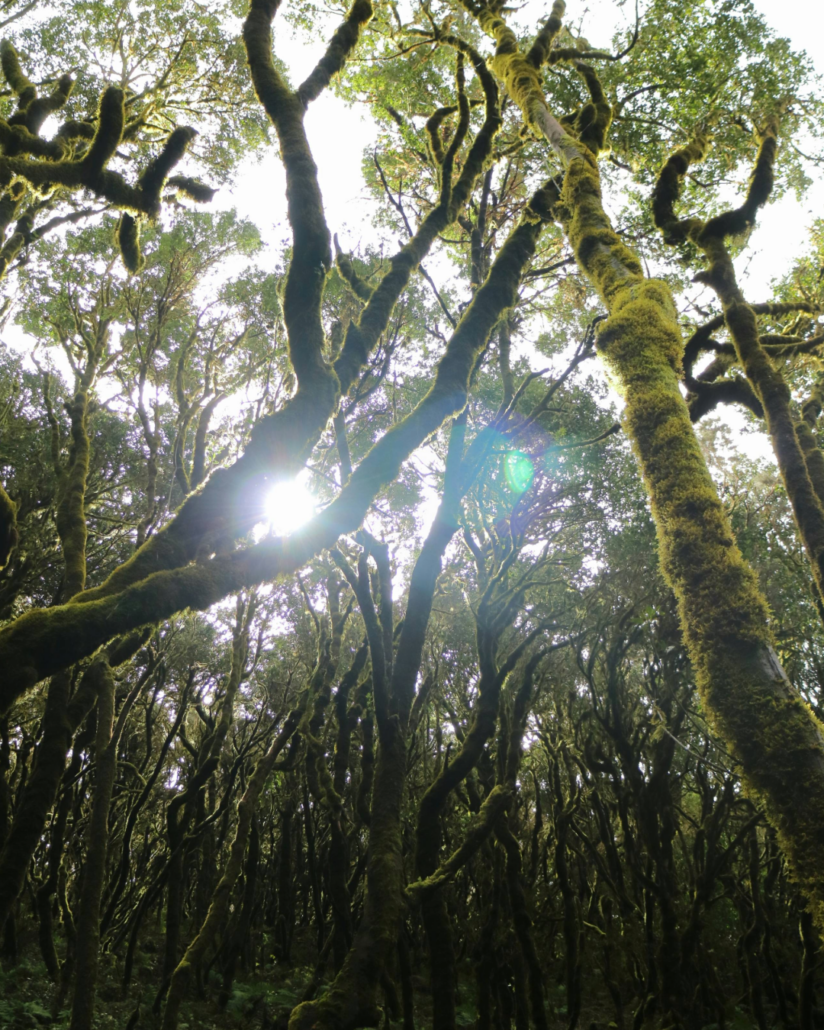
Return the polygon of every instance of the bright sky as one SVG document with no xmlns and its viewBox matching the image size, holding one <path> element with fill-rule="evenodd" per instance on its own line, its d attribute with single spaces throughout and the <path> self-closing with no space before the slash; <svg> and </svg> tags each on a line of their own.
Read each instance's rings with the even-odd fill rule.
<svg viewBox="0 0 824 1030">
<path fill-rule="evenodd" d="M 332 233 L 338 233 L 343 247 L 354 252 L 377 236 L 369 221 L 371 204 L 366 195 L 361 170 L 362 152 L 375 146 L 376 130 L 365 107 L 350 107 L 327 91 L 310 109 L 305 123 L 318 168 L 328 222 Z M 806 246 L 808 228 L 816 214 L 824 215 L 824 173 L 800 203 L 792 194 L 764 209 L 746 251 L 737 261 L 739 278 L 747 296 L 755 302 L 769 297 L 771 279 L 785 273 Z M 283 170 L 275 154 L 268 154 L 260 163 L 248 170 L 235 190 L 218 197 L 220 203 L 237 206 L 240 213 L 254 220 L 264 233 L 264 238 L 276 247 L 288 239 L 285 209 Z M 755 7 L 778 34 L 788 36 L 796 49 L 802 50 L 824 38 L 824 4 L 819 0 L 754 0 Z M 634 3 L 611 0 L 567 1 L 567 19 L 574 25 L 582 24 L 586 35 L 594 45 L 608 47 L 615 30 L 634 25 Z M 307 75 L 323 51 L 326 42 L 320 37 L 309 46 L 292 39 L 286 26 L 276 31 L 276 51 L 289 65 L 296 84 Z M 746 423 L 744 413 L 728 405 L 721 416 L 730 423 L 739 446 L 749 455 L 773 460 L 771 446 L 765 434 L 741 433 Z M 524 27 L 536 24 L 549 10 L 550 0 L 528 0 L 516 17 Z M 811 53 L 819 72 L 824 74 L 824 56 L 816 45 Z M 440 270 L 436 260 L 430 257 L 427 268 L 437 281 Z M 521 353 L 532 359 L 528 345 Z"/>
<path fill-rule="evenodd" d="M 342 246 L 353 251 L 377 238 L 370 221 L 371 201 L 367 198 L 361 171 L 362 154 L 374 146 L 377 130 L 364 106 L 350 107 L 327 90 L 310 108 L 305 124 L 316 161 L 330 230 L 339 234 Z M 824 173 L 801 203 L 789 195 L 763 211 L 746 253 L 739 262 L 739 274 L 748 297 L 757 302 L 768 295 L 770 279 L 787 271 L 795 257 L 805 249 L 807 229 L 815 214 L 824 215 Z M 255 221 L 275 254 L 289 238 L 285 207 L 285 177 L 277 154 L 272 150 L 259 161 L 248 165 L 233 190 L 220 190 L 214 206 L 225 208 L 236 206 L 240 215 Z M 788 36 L 797 50 L 811 46 L 819 72 L 824 73 L 824 58 L 818 45 L 824 34 L 824 3 L 818 0 L 753 0 L 755 6 L 777 33 Z M 634 23 L 633 0 L 567 0 L 567 18 L 573 26 L 582 23 L 587 36 L 594 45 L 608 47 L 614 31 Z M 308 45 L 294 39 L 280 14 L 275 24 L 275 46 L 279 57 L 289 65 L 294 83 L 298 83 L 309 73 L 326 46 L 325 34 L 320 34 Z M 535 25 L 547 13 L 551 0 L 528 0 L 516 17 L 524 26 Z M 31 344 L 15 326 L 7 326 L 4 339 L 17 348 L 29 352 Z M 747 452 L 768 455 L 769 442 L 747 437 Z M 743 417 L 733 413 L 730 417 L 734 427 L 743 426 Z M 438 277 L 438 265 L 430 259 L 428 269 Z M 62 356 L 55 352 L 56 364 Z"/>
<path fill-rule="evenodd" d="M 374 238 L 365 197 L 361 167 L 363 150 L 373 147 L 377 133 L 366 109 L 347 105 L 327 91 L 310 109 L 305 124 L 316 161 L 330 229 L 340 235 L 342 246 L 355 251 L 360 243 Z M 824 216 L 824 174 L 801 203 L 789 196 L 763 211 L 740 270 L 750 297 L 758 301 L 766 295 L 771 278 L 787 269 L 805 245 L 807 228 L 817 212 Z M 259 224 L 272 244 L 287 238 L 283 171 L 275 154 L 269 154 L 260 164 L 250 168 L 236 188 L 218 199 L 225 206 L 237 205 L 239 212 Z M 796 49 L 809 49 L 820 73 L 824 74 L 824 56 L 818 43 L 824 36 L 824 3 L 818 0 L 754 0 L 754 6 L 778 34 L 788 36 Z M 615 30 L 634 24 L 634 5 L 613 0 L 567 0 L 567 17 L 573 25 L 583 21 L 586 35 L 594 45 L 608 47 Z M 294 82 L 302 81 L 322 53 L 326 42 L 320 38 L 310 46 L 297 43 L 284 27 L 276 36 L 276 51 L 291 68 Z M 549 8 L 549 0 L 528 0 L 517 16 L 522 25 L 536 24 Z"/>
</svg>

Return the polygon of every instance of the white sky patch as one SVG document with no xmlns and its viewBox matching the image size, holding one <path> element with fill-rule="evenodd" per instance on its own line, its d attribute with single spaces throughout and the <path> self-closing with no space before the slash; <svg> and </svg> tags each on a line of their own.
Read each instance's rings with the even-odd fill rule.
<svg viewBox="0 0 824 1030">
<path fill-rule="evenodd" d="M 377 236 L 371 224 L 373 201 L 367 195 L 361 168 L 363 152 L 374 148 L 379 130 L 366 105 L 347 103 L 327 89 L 309 108 L 305 120 L 306 131 L 318 173 L 327 221 L 331 232 L 348 234 L 346 249 L 353 249 L 376 240 Z M 289 236 L 285 191 L 285 173 L 277 152 L 270 151 L 261 159 L 253 158 L 246 162 L 233 189 L 220 191 L 215 199 L 221 208 L 236 207 L 239 215 L 255 222 L 261 230 L 265 242 L 278 245 Z M 331 20 L 326 33 L 318 31 L 313 42 L 287 35 L 289 30 L 276 31 L 275 52 L 288 66 L 292 83 L 296 85 L 305 79 L 323 54 L 336 22 Z"/>
<path fill-rule="evenodd" d="M 316 163 L 330 232 L 339 234 L 344 249 L 356 252 L 369 245 L 377 245 L 383 236 L 371 223 L 376 201 L 368 194 L 362 172 L 363 154 L 374 149 L 379 131 L 366 104 L 348 104 L 327 90 L 310 107 L 306 117 L 307 134 Z M 746 297 L 758 302 L 770 296 L 772 279 L 784 275 L 807 246 L 809 228 L 817 215 L 824 215 L 824 181 L 813 173 L 817 180 L 800 202 L 790 193 L 762 211 L 748 248 L 735 262 Z M 243 163 L 234 188 L 219 190 L 212 210 L 236 207 L 239 215 L 256 223 L 268 248 L 260 258 L 269 267 L 290 237 L 286 208 L 284 169 L 275 148 Z M 820 71 L 824 64 L 817 43 L 824 33 L 824 4 L 817 0 L 753 0 L 754 6 L 778 35 L 787 36 L 798 51 L 811 47 L 811 56 Z M 629 0 L 569 0 L 566 17 L 569 26 L 584 33 L 593 46 L 608 48 L 615 31 L 631 32 L 635 23 L 634 4 Z M 275 24 L 275 51 L 288 66 L 293 86 L 305 79 L 323 53 L 337 21 L 337 15 L 316 26 L 311 39 L 296 36 L 281 18 Z M 751 456 L 773 458 L 769 442 L 738 409 L 728 405 L 721 412 L 742 451 Z M 283 532 L 292 532 L 315 512 L 308 499 L 308 474 L 291 485 L 292 494 L 285 493 L 275 504 L 279 518 L 298 520 Z M 515 26 L 535 28 L 548 13 L 547 0 L 529 0 L 510 17 Z M 29 368 L 35 341 L 10 322 L 3 330 L 2 341 L 24 357 Z M 426 536 L 440 500 L 438 489 L 426 483 L 418 515 L 421 534 Z M 438 247 L 427 259 L 426 266 L 440 288 L 450 284 L 454 267 Z M 515 341 L 516 355 L 526 357 L 536 369 L 548 362 L 531 347 L 529 334 Z M 69 385 L 72 381 L 71 369 L 60 347 L 48 348 L 48 359 Z M 102 401 L 112 401 L 120 386 L 110 377 L 97 386 Z M 222 415 L 243 407 L 244 398 L 236 396 L 223 403 Z M 407 0 L 401 0 L 399 11 L 403 21 L 411 21 L 412 9 Z M 536 319 L 535 334 L 541 329 Z"/>
</svg>

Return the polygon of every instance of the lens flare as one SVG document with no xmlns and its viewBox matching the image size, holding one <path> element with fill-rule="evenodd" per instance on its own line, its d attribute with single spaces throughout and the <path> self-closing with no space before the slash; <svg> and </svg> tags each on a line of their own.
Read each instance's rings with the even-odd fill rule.
<svg viewBox="0 0 824 1030">
<path fill-rule="evenodd" d="M 515 493 L 522 494 L 531 487 L 534 477 L 534 465 L 531 459 L 522 451 L 513 450 L 507 453 L 504 460 L 504 469 L 507 486 Z"/>
</svg>

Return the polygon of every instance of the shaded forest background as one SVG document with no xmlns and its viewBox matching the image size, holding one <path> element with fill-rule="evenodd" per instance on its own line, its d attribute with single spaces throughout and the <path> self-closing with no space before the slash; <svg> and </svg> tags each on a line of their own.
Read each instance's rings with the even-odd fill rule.
<svg viewBox="0 0 824 1030">
<path fill-rule="evenodd" d="M 824 1025 L 824 733 L 824 459 L 818 434 L 824 399 L 824 221 L 790 267 L 777 267 L 770 296 L 747 296 L 736 280 L 759 209 L 821 178 L 822 88 L 808 59 L 771 33 L 748 0 L 651 0 L 614 40 L 558 1 L 528 28 L 496 0 L 389 5 L 228 0 L 40 3 L 0 1 L 0 267 L 5 331 L 26 343 L 0 352 L 0 1026 L 177 1030 L 199 1026 L 347 1030 L 359 1027 L 811 1030 Z M 325 89 L 371 109 L 380 141 L 362 163 L 379 242 L 351 252 L 327 222 L 303 116 Z M 260 227 L 215 203 L 251 157 L 276 152 L 285 167 L 289 244 L 264 247 Z M 279 23 L 329 43 L 304 83 L 290 82 Z M 730 406 L 774 447 L 775 462 L 744 457 L 723 414 Z M 273 200 L 255 197 L 263 225 Z"/>
</svg>

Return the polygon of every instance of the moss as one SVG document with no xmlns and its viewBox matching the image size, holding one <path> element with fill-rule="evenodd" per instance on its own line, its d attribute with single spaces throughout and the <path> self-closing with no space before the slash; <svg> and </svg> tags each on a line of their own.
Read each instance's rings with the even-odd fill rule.
<svg viewBox="0 0 824 1030">
<path fill-rule="evenodd" d="M 606 322 L 598 346 L 623 388 L 627 402 L 624 422 L 639 458 L 658 531 L 662 568 L 677 597 L 686 640 L 702 699 L 720 735 L 727 741 L 742 764 L 748 786 L 765 805 L 797 878 L 816 904 L 819 920 L 824 914 L 817 856 L 824 840 L 824 742 L 818 725 L 792 690 L 771 652 L 767 608 L 752 574 L 740 554 L 691 428 L 673 362 L 678 352 L 678 328 L 671 311 L 648 301 L 637 305 L 632 288 L 617 297 L 618 314 Z M 792 785 L 802 781 L 810 786 L 802 800 Z"/>
<path fill-rule="evenodd" d="M 491 67 L 504 83 L 509 95 L 522 111 L 528 124 L 537 135 L 544 135 L 541 126 L 536 117 L 537 112 L 544 107 L 543 89 L 540 76 L 534 66 L 518 53 L 502 52 L 500 43 L 496 54 L 491 63 Z"/>
<path fill-rule="evenodd" d="M 744 203 L 739 208 L 727 211 L 709 220 L 697 238 L 699 245 L 710 239 L 720 239 L 742 235 L 752 228 L 758 210 L 767 202 L 774 184 L 774 166 L 777 150 L 778 123 L 772 118 L 761 135 L 759 150 L 750 180 L 748 193 Z"/>
<path fill-rule="evenodd" d="M 597 160 L 590 151 L 576 144 L 576 156 L 570 161 L 561 194 L 560 213 L 577 261 L 593 283 L 610 311 L 624 290 L 636 288 L 644 282 L 643 267 L 637 255 L 624 244 L 614 231 L 603 209 Z M 643 295 L 654 304 L 663 302 L 668 313 L 674 314 L 674 303 L 668 288 L 662 282 Z M 633 298 L 633 293 L 623 294 L 620 303 L 626 303 Z"/>
<path fill-rule="evenodd" d="M 727 322 L 739 359 L 763 406 L 767 425 L 783 481 L 801 537 L 809 557 L 819 596 L 824 599 L 824 509 L 812 482 L 809 462 L 805 457 L 791 408 L 791 394 L 788 386 L 760 343 L 756 317 L 750 306 L 739 299 L 736 289 L 720 292 Z M 728 259 L 726 278 L 734 277 L 732 262 Z"/>
<path fill-rule="evenodd" d="M 527 965 L 529 976 L 529 1000 L 533 1022 L 537 1030 L 548 1030 L 548 1023 L 544 998 L 544 983 L 542 966 L 536 948 L 533 932 L 533 925 L 521 876 L 522 865 L 521 850 L 516 838 L 510 829 L 507 818 L 499 818 L 496 828 L 496 834 L 506 853 L 506 876 L 514 926 Z"/>
<path fill-rule="evenodd" d="M 702 157 L 705 145 L 701 140 L 675 154 L 663 167 L 654 199 L 656 222 L 669 242 L 682 242 L 689 237 L 703 250 L 709 267 L 694 278 L 712 287 L 721 301 L 724 319 L 733 341 L 734 353 L 752 386 L 730 378 L 702 389 L 697 381 L 690 380 L 703 403 L 695 406 L 695 416 L 720 397 L 740 399 L 765 418 L 794 517 L 811 564 L 819 599 L 824 599 L 824 510 L 812 476 L 820 477 L 816 456 L 807 439 L 802 446 L 792 412 L 790 391 L 780 372 L 775 368 L 760 338 L 755 310 L 746 301 L 736 281 L 735 270 L 725 239 L 751 228 L 758 208 L 767 202 L 773 183 L 777 125 L 773 120 L 763 134 L 745 203 L 736 209 L 724 212 L 704 224 L 698 219 L 677 220 L 674 210 L 682 179 L 692 160 Z M 711 329 L 708 324 L 691 340 L 690 366 Z"/>
<path fill-rule="evenodd" d="M 72 682 L 68 673 L 61 673 L 51 679 L 49 686 L 41 726 L 41 737 L 36 756 L 36 761 L 9 832 L 0 851 L 0 916 L 4 923 L 23 886 L 31 857 L 43 831 L 48 813 L 52 808 L 72 737 L 65 714 Z"/>
<path fill-rule="evenodd" d="M 790 687 L 772 652 L 766 604 L 737 546 L 692 429 L 678 379 L 683 350 L 674 302 L 665 282 L 645 281 L 640 260 L 618 239 L 602 207 L 597 163 L 591 150 L 567 136 L 552 117 L 541 118 L 545 103 L 535 69 L 518 55 L 515 37 L 498 16 L 485 8 L 475 16 L 498 44 L 493 66 L 528 121 L 548 137 L 567 165 L 559 212 L 578 261 L 602 296 L 610 316 L 601 329 L 598 346 L 626 400 L 624 421 L 644 477 L 658 533 L 662 569 L 677 598 L 681 622 L 702 698 L 720 733 L 741 759 L 747 784 L 764 803 L 796 875 L 812 901 L 818 926 L 824 928 L 824 889 L 817 863 L 824 843 L 824 740 L 819 726 Z M 746 228 L 769 187 L 774 146 L 764 139 L 746 203 L 738 215 L 708 223 L 709 237 Z M 666 223 L 672 190 L 662 192 L 659 212 Z M 796 789 L 799 782 L 811 785 L 803 798 Z"/>
<path fill-rule="evenodd" d="M 171 171 L 182 159 L 189 145 L 197 134 L 195 129 L 185 127 L 178 127 L 170 134 L 160 152 L 147 166 L 138 181 L 138 187 L 145 196 L 145 213 L 153 217 L 159 212 L 160 192 Z"/>
<path fill-rule="evenodd" d="M 736 375 L 709 382 L 685 377 L 684 381 L 689 391 L 687 399 L 692 421 L 697 422 L 720 404 L 737 403 L 749 409 L 758 418 L 764 418 L 764 408 L 748 381 L 740 376 Z"/>
<path fill-rule="evenodd" d="M 573 65 L 585 82 L 592 100 L 580 108 L 575 117 L 574 128 L 580 143 L 596 156 L 606 147 L 607 137 L 612 120 L 612 106 L 607 100 L 599 79 L 593 68 L 581 60 L 573 60 Z"/>
<path fill-rule="evenodd" d="M 61 125 L 57 134 L 60 137 L 69 141 L 79 140 L 83 139 L 88 140 L 93 140 L 95 133 L 95 126 L 90 122 L 75 120 L 69 120 Z"/>
<path fill-rule="evenodd" d="M 62 108 L 68 100 L 74 88 L 74 81 L 69 74 L 61 76 L 56 87 L 49 96 L 34 99 L 28 104 L 25 114 L 25 128 L 34 135 L 39 133 L 46 118 Z"/>
<path fill-rule="evenodd" d="M 172 176 L 167 181 L 166 186 L 181 193 L 198 203 L 209 203 L 214 197 L 216 190 L 204 184 L 197 180 L 187 176 Z"/>
<path fill-rule="evenodd" d="M 484 90 L 485 104 L 484 121 L 464 158 L 460 174 L 447 193 L 442 192 L 438 203 L 427 215 L 413 236 L 390 260 L 390 268 L 373 291 L 359 319 L 349 323 L 341 353 L 335 362 L 335 371 L 339 379 L 342 397 L 348 392 L 385 330 L 396 302 L 438 235 L 458 218 L 490 158 L 495 137 L 502 123 L 499 108 L 498 90 L 482 56 L 472 47 L 456 37 L 445 34 L 440 37 L 441 41 L 459 50 L 470 60 Z"/>
<path fill-rule="evenodd" d="M 19 538 L 17 526 L 17 507 L 0 484 L 0 569 L 4 568 L 8 563 L 12 553 L 18 542 Z"/>
<path fill-rule="evenodd" d="M 357 298 L 363 301 L 368 302 L 373 292 L 372 288 L 359 276 L 355 270 L 350 257 L 341 250 L 336 235 L 334 239 L 335 247 L 335 257 L 336 265 L 340 274 Z"/>
<path fill-rule="evenodd" d="M 402 464 L 411 452 L 449 417 L 460 412 L 465 404 L 470 377 L 477 358 L 485 349 L 489 336 L 502 315 L 515 303 L 521 274 L 534 253 L 555 189 L 551 182 L 534 195 L 522 220 L 501 249 L 484 284 L 476 293 L 463 315 L 438 366 L 434 382 L 421 403 L 378 442 L 353 473 L 346 488 L 324 512 L 321 520 L 336 537 L 343 531 L 342 526 L 359 526 L 375 493 L 395 478 Z"/>
<path fill-rule="evenodd" d="M 171 170 L 180 159 L 195 133 L 189 128 L 175 128 L 159 153 L 149 164 L 133 188 L 121 175 L 107 169 L 126 131 L 124 90 L 112 85 L 104 91 L 99 104 L 96 127 L 86 122 L 72 120 L 65 123 L 52 140 L 42 140 L 38 134 L 46 117 L 64 106 L 73 89 L 73 79 L 68 75 L 62 75 L 52 93 L 39 99 L 34 88 L 22 72 L 14 47 L 5 42 L 0 54 L 5 74 L 19 96 L 18 111 L 6 122 L 0 121 L 0 144 L 4 150 L 0 162 L 0 182 L 12 192 L 15 179 L 48 197 L 58 185 L 70 189 L 86 188 L 130 216 L 142 214 L 155 217 L 159 210 L 160 192 Z M 133 226 L 127 221 L 121 224 L 124 260 L 131 272 L 138 267 Z M 210 200 L 214 191 L 192 179 L 180 177 L 175 185 L 200 201 Z M 0 273 L 5 272 L 26 241 L 16 233 L 5 243 L 0 261 Z M 91 140 L 84 156 L 72 160 L 75 142 Z"/>
<path fill-rule="evenodd" d="M 125 211 L 121 216 L 118 226 L 117 239 L 124 265 L 130 274 L 135 274 L 140 271 L 144 263 L 139 241 L 140 231 L 138 220 Z"/>
<path fill-rule="evenodd" d="M 45 119 L 65 105 L 73 89 L 74 82 L 70 75 L 63 75 L 50 95 L 45 97 L 38 97 L 36 88 L 22 71 L 16 51 L 7 40 L 0 44 L 0 59 L 7 80 L 18 97 L 18 108 L 7 122 L 0 120 L 0 139 L 5 155 L 12 156 L 22 153 L 33 153 L 51 160 L 60 160 L 69 155 L 64 139 L 58 138 L 52 141 L 40 140 L 39 133 Z"/>
<path fill-rule="evenodd" d="M 295 709 L 291 713 L 268 750 L 257 762 L 237 807 L 237 824 L 226 864 L 212 898 L 204 921 L 175 969 L 171 979 L 162 1018 L 162 1030 L 176 1030 L 179 1011 L 193 972 L 198 967 L 210 945 L 226 924 L 229 915 L 233 888 L 238 878 L 252 827 L 257 801 L 271 774 L 277 758 L 294 735 L 302 714 L 301 709 Z"/>
<path fill-rule="evenodd" d="M 369 713 L 365 713 L 360 720 L 361 744 L 360 782 L 358 788 L 356 805 L 358 816 L 363 825 L 368 826 L 371 820 L 370 811 L 372 789 L 374 781 L 374 768 L 375 764 L 374 751 L 374 722 L 372 717 Z"/>
<path fill-rule="evenodd" d="M 824 407 L 824 375 L 819 375 L 816 380 L 810 393 L 805 401 L 801 404 L 801 410 L 802 418 L 811 430 L 815 427 Z"/>
<path fill-rule="evenodd" d="M 298 730 L 307 745 L 306 766 L 307 783 L 315 799 L 330 811 L 335 822 L 339 819 L 342 807 L 342 798 L 336 788 L 328 766 L 325 746 L 321 738 L 327 708 L 331 699 L 331 685 L 337 662 L 331 657 L 331 643 L 326 634 L 326 628 L 322 625 L 318 648 L 317 662 L 310 681 L 310 693 L 313 697 L 313 705 L 307 707 Z"/>
<path fill-rule="evenodd" d="M 689 219 L 683 221 L 678 219 L 675 213 L 675 205 L 680 197 L 683 179 L 691 165 L 704 159 L 707 151 L 707 138 L 699 135 L 688 144 L 671 155 L 661 169 L 652 198 L 652 212 L 655 225 L 663 232 L 665 242 L 672 245 L 685 242 L 693 231 L 701 226 L 697 220 Z"/>
<path fill-rule="evenodd" d="M 0 44 L 0 63 L 4 75 L 11 88 L 19 98 L 35 88 L 33 84 L 24 73 L 21 67 L 16 49 L 10 41 L 4 39 Z"/>
<path fill-rule="evenodd" d="M 94 753 L 95 775 L 90 817 L 87 825 L 83 866 L 84 872 L 78 908 L 73 1000 L 70 1026 L 72 1030 L 91 1030 L 94 1008 L 99 961 L 100 929 L 100 911 L 106 874 L 109 839 L 109 813 L 117 769 L 117 741 L 114 737 L 115 682 L 111 667 L 104 657 L 94 662 L 93 670 L 97 685 L 97 721 Z"/>
<path fill-rule="evenodd" d="M 19 154 L 28 154 L 52 161 L 63 160 L 69 156 L 69 149 L 65 141 L 58 136 L 52 141 L 42 140 L 39 136 L 33 135 L 26 126 L 9 124 L 0 120 L 0 144 L 5 155 L 12 156 Z"/>
<path fill-rule="evenodd" d="M 406 766 L 405 740 L 394 721 L 389 732 L 382 736 L 379 750 L 372 805 L 365 909 L 352 947 L 341 970 L 320 1001 L 303 1003 L 293 1010 L 289 1023 L 290 1030 L 354 1030 L 358 1027 L 378 1025 L 380 1013 L 376 1003 L 377 990 L 386 961 L 394 953 L 403 910 L 402 889 L 403 868 L 400 805 L 404 787 Z"/>
<path fill-rule="evenodd" d="M 298 94 L 290 91 L 275 67 L 273 59 L 271 22 L 275 8 L 271 3 L 253 0 L 244 25 L 243 35 L 255 91 L 277 132 L 286 174 L 287 210 L 293 238 L 292 258 L 283 294 L 283 313 L 286 326 L 290 360 L 299 384 L 333 400 L 324 418 L 325 424 L 335 408 L 337 383 L 333 372 L 323 358 L 325 338 L 320 309 L 327 275 L 331 265 L 331 237 L 326 223 L 315 163 L 306 136 L 304 124 L 305 104 Z"/>
<path fill-rule="evenodd" d="M 457 111 L 457 105 L 449 105 L 437 109 L 425 123 L 425 130 L 427 134 L 431 156 L 436 165 L 440 165 L 444 158 L 444 152 L 440 134 L 440 126 L 447 117 Z"/>
<path fill-rule="evenodd" d="M 68 407 L 71 423 L 71 443 L 67 465 L 60 479 L 57 500 L 56 523 L 63 552 L 65 570 L 63 596 L 66 600 L 83 590 L 86 576 L 86 552 L 87 532 L 85 512 L 85 496 L 90 457 L 90 444 L 87 427 L 88 405 L 88 390 L 95 374 L 96 359 L 90 356 L 84 379 Z"/>
<path fill-rule="evenodd" d="M 818 926 L 824 925 L 824 902 L 819 859 L 824 841 L 824 828 L 820 815 L 824 808 L 824 728 L 789 683 L 771 649 L 762 645 L 724 656 L 724 670 L 730 677 L 728 688 L 713 693 L 716 724 L 734 743 L 734 753 L 747 771 L 747 785 L 764 805 L 770 822 L 777 829 L 779 840 L 793 875 L 809 898 L 811 910 Z M 798 791 L 798 783 L 804 783 L 804 791 Z"/>
<path fill-rule="evenodd" d="M 114 155 L 122 138 L 125 121 L 125 93 L 120 87 L 110 86 L 104 92 L 101 98 L 98 111 L 98 125 L 90 147 L 83 160 L 83 172 L 92 177 L 98 176 Z"/>
<path fill-rule="evenodd" d="M 69 673 L 62 672 L 52 677 L 48 687 L 35 763 L 16 811 L 14 821 L 0 852 L 0 920 L 5 921 L 21 890 L 35 849 L 42 840 L 47 818 L 53 806 L 64 770 L 73 734 L 86 717 L 105 683 L 106 669 L 110 669 L 109 657 L 119 649 L 113 644 L 107 651 L 85 669 L 70 699 L 72 679 Z"/>
<path fill-rule="evenodd" d="M 26 239 L 23 233 L 15 231 L 8 239 L 0 250 L 0 279 L 4 276 L 13 262 L 26 244 Z"/>
<path fill-rule="evenodd" d="M 331 39 L 324 55 L 310 75 L 298 89 L 297 94 L 304 107 L 317 98 L 328 85 L 332 78 L 342 70 L 346 60 L 358 42 L 361 30 L 371 19 L 373 12 L 371 0 L 355 0 L 345 20 L 336 30 Z"/>
<path fill-rule="evenodd" d="M 222 403 L 226 395 L 222 393 L 217 393 L 206 403 L 200 413 L 196 429 L 192 461 L 192 468 L 189 486 L 192 490 L 197 489 L 204 480 L 207 472 L 206 459 L 206 447 L 209 428 L 212 416 L 217 406 Z"/>
<path fill-rule="evenodd" d="M 806 421 L 802 420 L 795 423 L 795 432 L 804 455 L 809 477 L 819 501 L 824 506 L 824 456 L 815 437 Z"/>
<path fill-rule="evenodd" d="M 527 54 L 527 61 L 538 70 L 548 60 L 551 49 L 562 28 L 562 19 L 565 12 L 565 0 L 554 0 L 550 15 Z"/>
<path fill-rule="evenodd" d="M 438 367 L 434 386 L 414 411 L 379 442 L 353 474 L 343 492 L 318 521 L 325 538 L 337 538 L 343 525 L 359 525 L 368 502 L 382 485 L 394 478 L 402 460 L 448 416 L 464 407 L 469 380 L 477 358 L 499 317 L 515 300 L 521 274 L 535 247 L 555 189 L 549 184 L 534 196 L 527 214 L 501 250 L 484 285 L 477 292 L 457 328 Z M 394 951 L 401 911 L 402 853 L 400 809 L 405 770 L 405 743 L 398 716 L 379 717 L 379 750 L 370 817 L 370 846 L 366 912 L 343 968 L 321 1001 L 305 1003 L 294 1010 L 290 1020 L 290 1030 L 309 1028 L 350 1028 L 370 1024 L 376 1017 L 375 994 L 385 956 Z M 491 715 L 493 729 L 497 704 L 490 689 L 484 690 L 483 716 L 471 736 L 466 762 L 474 746 L 491 736 L 488 724 Z M 369 640 L 374 666 L 381 647 L 373 624 Z M 313 550 L 321 540 L 319 529 L 307 535 Z"/>
<path fill-rule="evenodd" d="M 433 386 L 420 404 L 369 452 L 336 500 L 304 530 L 285 542 L 279 540 L 187 565 L 216 530 L 224 531 L 235 505 L 244 518 L 255 520 L 255 510 L 248 500 L 248 469 L 252 463 L 246 457 L 231 470 L 219 470 L 200 493 L 187 500 L 172 523 L 156 535 L 100 587 L 81 593 L 73 604 L 30 612 L 0 631 L 0 663 L 14 671 L 2 682 L 1 709 L 37 680 L 89 654 L 114 635 L 140 627 L 188 608 L 202 609 L 244 585 L 253 585 L 300 567 L 312 555 L 332 546 L 342 532 L 355 531 L 380 488 L 395 478 L 402 463 L 447 418 L 463 409 L 473 369 L 501 315 L 515 302 L 521 275 L 533 254 L 556 189 L 551 182 L 534 194 L 523 220 L 502 247 L 487 278 L 467 308 L 438 367 Z M 284 450 L 284 460 L 300 461 L 306 445 L 306 407 L 292 406 L 279 423 L 287 430 L 276 441 Z M 318 436 L 329 414 L 324 397 L 299 397 L 312 415 L 319 411 Z M 291 431 L 300 442 L 292 447 Z"/>
<path fill-rule="evenodd" d="M 351 734 L 362 714 L 366 701 L 367 683 L 360 689 L 350 709 L 348 705 L 350 692 L 356 685 L 368 658 L 368 645 L 363 643 L 357 653 L 350 668 L 340 682 L 334 698 L 337 727 L 333 765 L 334 773 L 333 788 L 336 796 L 343 797 L 349 769 L 351 746 Z M 330 828 L 329 873 L 329 888 L 335 925 L 333 942 L 335 970 L 340 970 L 352 940 L 351 900 L 347 886 L 348 855 L 348 845 L 346 833 L 340 819 L 334 818 Z"/>
<path fill-rule="evenodd" d="M 456 874 L 477 851 L 494 831 L 500 816 L 505 813 L 512 800 L 512 789 L 499 784 L 493 788 L 484 800 L 480 810 L 470 823 L 459 848 L 434 870 L 432 874 L 408 885 L 406 893 L 411 900 L 422 898 L 439 890 L 453 879 Z"/>
<path fill-rule="evenodd" d="M 457 530 L 457 522 L 450 511 L 442 505 L 439 509 L 413 568 L 409 588 L 406 612 L 398 643 L 393 680 L 393 690 L 403 727 L 407 725 L 415 698 L 415 685 L 420 668 L 426 632 L 430 617 L 436 582 L 441 570 L 442 559 L 448 545 Z"/>
<path fill-rule="evenodd" d="M 456 91 L 458 99 L 458 122 L 452 139 L 445 153 L 443 153 L 440 162 L 440 173 L 441 187 L 440 204 L 450 210 L 452 199 L 453 174 L 457 156 L 462 146 L 469 128 L 470 106 L 466 96 L 465 87 L 464 54 L 459 50 L 457 54 L 456 67 Z"/>
</svg>

